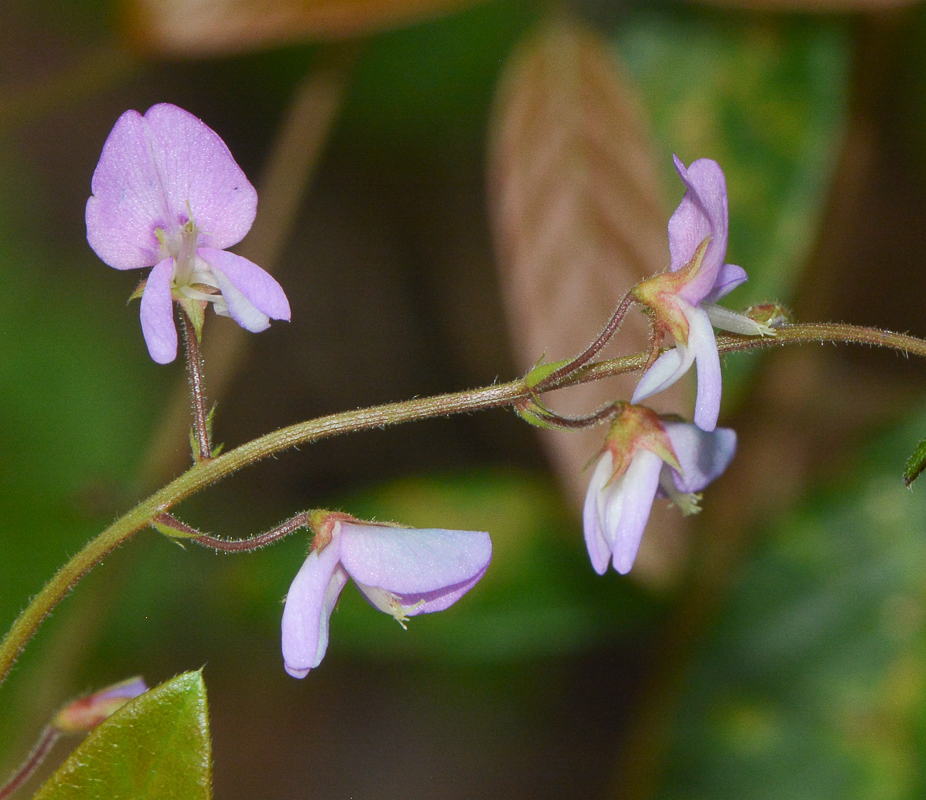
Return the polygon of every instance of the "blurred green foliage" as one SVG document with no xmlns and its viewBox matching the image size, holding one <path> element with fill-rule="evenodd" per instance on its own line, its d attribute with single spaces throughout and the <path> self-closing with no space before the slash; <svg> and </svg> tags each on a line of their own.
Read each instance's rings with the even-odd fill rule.
<svg viewBox="0 0 926 800">
<path fill-rule="evenodd" d="M 664 157 L 667 184 L 676 198 L 684 193 L 671 165 L 673 152 L 687 164 L 698 158 L 712 158 L 721 164 L 726 175 L 729 201 L 728 262 L 743 266 L 750 279 L 724 302 L 734 309 L 767 302 L 788 304 L 817 236 L 823 208 L 847 123 L 851 41 L 846 20 L 839 17 L 723 13 L 685 7 L 664 7 L 633 12 L 617 33 L 615 42 L 640 84 Z M 732 408 L 750 376 L 755 359 L 729 359 L 725 371 L 725 405 Z"/>
<path fill-rule="evenodd" d="M 715 625 L 698 646 L 673 723 L 666 798 L 896 798 L 922 795 L 926 684 L 924 503 L 922 490 L 903 492 L 899 474 L 904 458 L 926 428 L 926 417 L 917 416 L 882 435 L 863 457 L 840 468 L 825 486 L 807 486 L 801 507 L 767 521 L 759 550 L 741 566 Z M 146 359 L 134 307 L 123 304 L 137 276 L 120 276 L 101 265 L 81 240 L 50 233 L 57 187 L 43 184 L 29 125 L 0 139 L 0 439 L 0 627 L 6 627 L 47 575 L 134 499 L 141 453 L 179 368 L 157 368 Z M 632 5 L 607 32 L 633 71 L 665 159 L 665 184 L 681 195 L 668 156 L 717 158 L 726 170 L 731 212 L 729 259 L 747 268 L 751 279 L 730 304 L 790 299 L 815 238 L 847 121 L 853 38 L 846 18 L 758 15 L 664 4 Z M 676 597 L 609 574 L 599 579 L 587 564 L 578 517 L 564 502 L 544 466 L 474 463 L 435 476 L 410 468 L 406 477 L 321 498 L 305 487 L 305 504 L 338 506 L 358 516 L 414 525 L 490 530 L 496 550 L 483 583 L 446 614 L 416 617 L 406 633 L 348 589 L 332 620 L 329 658 L 460 668 L 476 684 L 488 667 L 505 670 L 508 689 L 520 673 L 657 638 Z M 60 658 L 65 675 L 46 685 L 41 668 L 28 658 L 0 700 L 27 714 L 26 699 L 51 707 L 84 681 L 99 685 L 139 671 L 155 678 L 208 661 L 216 672 L 241 670 L 256 684 L 281 667 L 277 641 L 281 600 L 306 551 L 303 535 L 250 557 L 221 558 L 144 532 L 62 606 L 55 633 L 82 614 L 81 598 L 95 609 L 79 647 L 55 649 L 48 633 L 36 644 L 43 659 Z M 495 1 L 434 22 L 372 37 L 362 55 L 336 140 L 371 169 L 420 168 L 419 159 L 481 150 L 495 79 L 511 48 L 539 12 L 532 3 Z M 285 110 L 286 93 L 315 52 L 311 45 L 200 64 L 145 65 L 148 73 L 180 82 L 191 96 L 206 87 L 201 101 L 269 120 L 257 140 L 268 140 Z M 221 507 L 199 499 L 183 507 L 210 529 L 265 527 L 297 509 Z M 85 23 L 53 28 L 54 34 L 92 38 L 104 24 L 101 3 L 68 14 L 86 14 Z M 0 714 L 0 764 L 23 753 L 24 741 L 12 735 L 15 714 Z M 730 357 L 727 383 L 743 398 L 751 389 L 751 359 Z M 139 108 L 150 91 L 143 78 L 119 90 Z M 917 118 L 926 118 L 926 91 L 910 96 Z M 630 713 L 595 723 L 626 730 Z M 608 689 L 614 695 L 641 691 L 630 681 Z M 584 662 L 563 684 L 587 681 Z M 92 159 L 79 168 L 88 193 Z M 46 25 L 48 10 L 36 7 L 36 25 Z M 366 465 L 358 462 L 353 473 L 362 487 Z M 71 203 L 74 231 L 83 207 Z"/>
<path fill-rule="evenodd" d="M 791 513 L 769 525 L 762 544 L 740 575 L 695 657 L 678 713 L 668 782 L 660 797 L 684 799 L 703 798 L 911 798 L 923 794 L 926 760 L 926 541 L 923 537 L 926 497 L 921 490 L 903 491 L 898 469 L 912 443 L 926 425 L 926 414 L 920 414 L 877 437 L 851 472 L 840 471 Z"/>
</svg>

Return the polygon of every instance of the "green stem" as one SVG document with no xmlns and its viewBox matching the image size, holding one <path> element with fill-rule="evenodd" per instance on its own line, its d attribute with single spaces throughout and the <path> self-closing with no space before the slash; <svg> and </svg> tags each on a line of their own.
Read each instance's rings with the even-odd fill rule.
<svg viewBox="0 0 926 800">
<path fill-rule="evenodd" d="M 0 644 L 0 685 L 5 680 L 18 657 L 41 623 L 86 573 L 109 553 L 184 499 L 242 468 L 287 449 L 333 436 L 424 419 L 508 406 L 530 399 L 536 392 L 520 380 L 485 388 L 389 404 L 331 415 L 287 427 L 265 435 L 213 459 L 201 461 L 130 511 L 89 543 L 52 578 L 21 614 Z M 926 341 L 906 335 L 840 324 L 813 323 L 777 327 L 775 337 L 718 336 L 718 350 L 723 353 L 791 344 L 824 342 L 866 344 L 892 349 L 926 358 Z M 586 365 L 544 387 L 544 391 L 560 389 L 641 369 L 648 359 L 645 353 Z"/>
</svg>

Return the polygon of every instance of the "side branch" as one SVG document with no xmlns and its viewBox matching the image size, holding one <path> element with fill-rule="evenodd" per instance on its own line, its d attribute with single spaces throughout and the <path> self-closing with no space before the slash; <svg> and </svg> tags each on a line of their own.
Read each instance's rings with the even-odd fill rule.
<svg viewBox="0 0 926 800">
<path fill-rule="evenodd" d="M 206 406 L 203 373 L 198 334 L 193 323 L 184 309 L 180 308 L 180 316 L 186 349 L 188 378 L 190 393 L 195 441 L 193 455 L 194 461 L 209 460 L 212 454 L 209 426 L 209 418 Z"/>
</svg>

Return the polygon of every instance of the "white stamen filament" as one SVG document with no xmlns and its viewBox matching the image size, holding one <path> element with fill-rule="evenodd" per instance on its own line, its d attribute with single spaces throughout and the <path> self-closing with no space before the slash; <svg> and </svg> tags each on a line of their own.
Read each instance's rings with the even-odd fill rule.
<svg viewBox="0 0 926 800">
<path fill-rule="evenodd" d="M 381 588 L 364 585 L 358 582 L 357 586 L 376 608 L 394 617 L 403 629 L 407 630 L 408 612 L 413 611 L 424 605 L 424 599 L 408 606 L 403 606 L 399 598 L 395 593 Z"/>
</svg>

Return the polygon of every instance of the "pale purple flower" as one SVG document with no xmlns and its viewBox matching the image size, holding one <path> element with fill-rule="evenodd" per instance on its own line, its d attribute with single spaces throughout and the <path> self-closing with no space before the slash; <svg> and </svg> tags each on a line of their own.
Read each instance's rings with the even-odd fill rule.
<svg viewBox="0 0 926 800">
<path fill-rule="evenodd" d="M 125 112 L 117 121 L 106 142 L 92 179 L 92 194 L 86 206 L 87 242 L 107 265 L 120 270 L 151 267 L 141 300 L 141 325 L 151 357 L 160 364 L 175 360 L 178 343 L 172 304 L 174 299 L 214 302 L 216 313 L 229 316 L 250 332 L 266 330 L 270 319 L 290 320 L 290 305 L 280 285 L 264 270 L 247 259 L 226 251 L 247 235 L 256 215 L 257 194 L 219 136 L 195 116 L 171 104 L 152 106 L 144 116 L 133 110 Z"/>
<path fill-rule="evenodd" d="M 728 230 L 727 194 L 724 175 L 717 162 L 707 159 L 696 160 L 688 170 L 676 156 L 675 166 L 687 190 L 669 223 L 670 270 L 643 282 L 633 289 L 635 297 L 654 312 L 658 333 L 671 332 L 677 345 L 659 357 L 638 383 L 631 402 L 639 402 L 671 386 L 697 362 L 698 384 L 693 422 L 706 431 L 714 430 L 719 414 L 721 395 L 721 368 L 713 327 L 745 335 L 773 335 L 770 328 L 747 317 L 716 305 L 717 301 L 748 279 L 742 267 L 724 263 Z"/>
<path fill-rule="evenodd" d="M 332 514 L 316 536 L 312 550 L 293 582 L 286 598 L 282 621 L 282 648 L 286 672 L 297 678 L 304 677 L 323 660 L 328 644 L 329 619 L 340 594 L 349 578 L 353 578 L 360 591 L 374 607 L 394 617 L 404 629 L 408 617 L 446 609 L 473 587 L 484 574 L 491 559 L 492 549 L 489 534 L 482 532 L 435 529 L 412 529 L 346 520 Z"/>
<path fill-rule="evenodd" d="M 692 424 L 661 418 L 647 408 L 630 406 L 629 411 L 633 416 L 623 430 L 612 431 L 605 451 L 598 461 L 590 482 L 584 506 L 583 521 L 585 540 L 593 567 L 600 574 L 604 574 L 612 557 L 615 570 L 622 574 L 629 572 L 635 560 L 654 500 L 658 496 L 668 496 L 686 515 L 699 511 L 697 494 L 726 469 L 735 454 L 736 434 L 732 429 L 720 428 L 707 432 Z"/>
</svg>

